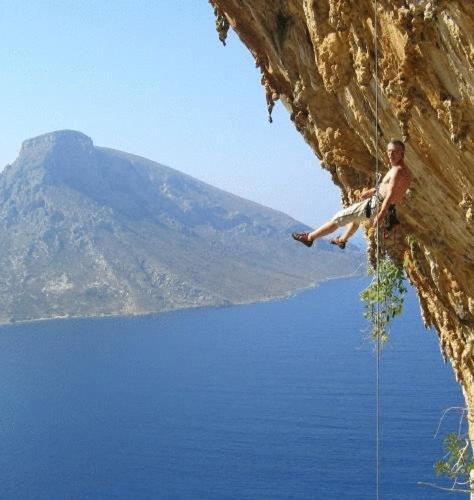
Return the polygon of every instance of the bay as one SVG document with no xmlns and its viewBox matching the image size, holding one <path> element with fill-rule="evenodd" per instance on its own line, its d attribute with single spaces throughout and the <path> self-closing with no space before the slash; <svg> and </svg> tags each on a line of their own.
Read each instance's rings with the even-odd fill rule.
<svg viewBox="0 0 474 500">
<path fill-rule="evenodd" d="M 285 300 L 234 307 L 197 309 L 150 316 L 60 320 L 0 327 L 0 468 L 0 497 L 11 499 L 149 499 L 160 498 L 219 499 L 375 499 L 375 357 L 372 344 L 366 340 L 366 326 L 358 293 L 368 282 L 361 278 L 330 281 Z M 422 328 L 416 296 L 410 290 L 404 315 L 394 322 L 390 342 L 381 356 L 381 499 L 451 499 L 451 494 L 418 486 L 417 481 L 439 482 L 433 472 L 433 463 L 443 455 L 441 438 L 432 439 L 444 408 L 463 405 L 450 365 L 443 364 L 435 333 Z M 457 428 L 457 419 L 452 414 L 442 424 L 441 435 Z"/>
</svg>

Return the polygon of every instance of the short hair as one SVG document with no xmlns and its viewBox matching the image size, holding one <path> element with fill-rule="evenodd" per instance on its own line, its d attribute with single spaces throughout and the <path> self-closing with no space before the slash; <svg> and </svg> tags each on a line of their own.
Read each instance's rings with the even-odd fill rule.
<svg viewBox="0 0 474 500">
<path fill-rule="evenodd" d="M 392 144 L 398 146 L 404 151 L 405 151 L 405 147 L 404 143 L 400 140 L 395 139 L 391 139 L 389 142 L 389 144 Z"/>
</svg>

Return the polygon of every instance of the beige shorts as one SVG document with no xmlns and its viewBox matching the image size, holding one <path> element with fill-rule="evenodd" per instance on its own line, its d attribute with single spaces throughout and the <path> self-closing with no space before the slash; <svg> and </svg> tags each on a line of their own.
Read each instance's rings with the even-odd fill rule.
<svg viewBox="0 0 474 500">
<path fill-rule="evenodd" d="M 360 223 L 368 220 L 375 215 L 378 202 L 382 200 L 377 195 L 373 195 L 370 199 L 360 201 L 353 204 L 348 207 L 337 212 L 331 220 L 333 222 L 339 227 L 346 225 L 352 222 L 356 222 Z M 371 216 L 367 219 L 367 204 L 370 204 L 371 210 Z"/>
</svg>

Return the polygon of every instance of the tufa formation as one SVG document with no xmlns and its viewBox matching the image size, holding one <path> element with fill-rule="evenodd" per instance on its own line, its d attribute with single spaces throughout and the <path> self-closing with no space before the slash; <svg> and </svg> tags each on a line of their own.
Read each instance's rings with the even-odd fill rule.
<svg viewBox="0 0 474 500">
<path fill-rule="evenodd" d="M 385 169 L 385 147 L 390 138 L 402 138 L 406 143 L 406 162 L 414 177 L 411 191 L 398 209 L 401 226 L 395 235 L 383 241 L 383 250 L 405 266 L 408 277 L 417 290 L 425 325 L 436 327 L 443 356 L 450 361 L 464 394 L 469 415 L 471 443 L 474 438 L 474 317 L 473 199 L 474 49 L 474 2 L 462 0 L 359 0 L 276 0 L 270 3 L 257 0 L 209 0 L 215 11 L 220 40 L 224 40 L 229 25 L 252 53 L 261 72 L 270 115 L 275 100 L 280 99 L 288 110 L 292 121 L 340 188 L 343 206 L 352 202 L 360 188 L 375 185 L 375 164 L 378 157 L 382 173 Z M 368 229 L 369 257 L 374 260 L 373 235 Z M 378 114 L 375 106 L 378 93 Z"/>
</svg>

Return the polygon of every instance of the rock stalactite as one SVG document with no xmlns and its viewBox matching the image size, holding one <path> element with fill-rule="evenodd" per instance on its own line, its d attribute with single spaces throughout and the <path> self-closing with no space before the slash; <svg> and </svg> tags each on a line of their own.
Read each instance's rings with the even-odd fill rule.
<svg viewBox="0 0 474 500">
<path fill-rule="evenodd" d="M 474 2 L 458 0 L 362 0 L 355 2 L 344 0 L 209 0 L 251 52 L 260 68 L 270 110 L 275 100 L 280 98 L 288 110 L 292 121 L 340 188 L 343 205 L 353 201 L 357 190 L 374 184 L 375 157 L 384 165 L 386 143 L 392 138 L 401 138 L 407 143 L 406 159 L 415 179 L 407 199 L 397 208 L 402 224 L 395 237 L 384 240 L 384 249 L 406 266 L 407 275 L 418 291 L 424 324 L 436 327 L 443 356 L 450 361 L 464 394 L 469 411 L 470 435 L 474 441 L 474 263 L 473 243 L 474 77 Z M 376 91 L 379 97 L 378 118 L 375 113 Z M 377 75 L 375 79 L 375 47 L 378 52 Z M 375 126 L 379 135 L 378 147 L 375 140 Z"/>
</svg>

